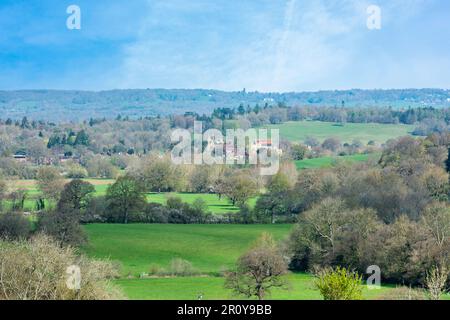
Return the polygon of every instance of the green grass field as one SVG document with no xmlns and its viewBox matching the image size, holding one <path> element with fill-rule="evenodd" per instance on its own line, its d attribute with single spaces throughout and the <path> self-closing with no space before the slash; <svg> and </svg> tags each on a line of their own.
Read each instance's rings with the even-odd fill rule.
<svg viewBox="0 0 450 320">
<path fill-rule="evenodd" d="M 350 123 L 340 126 L 335 123 L 312 121 L 302 121 L 298 122 L 288 122 L 277 125 L 270 125 L 266 127 L 280 130 L 280 137 L 293 142 L 303 142 L 309 136 L 314 137 L 320 141 L 330 137 L 334 137 L 340 139 L 342 143 L 347 142 L 351 143 L 354 140 L 358 140 L 365 144 L 372 140 L 379 144 L 383 143 L 390 139 L 410 134 L 414 129 L 414 125 L 403 125 L 364 123 Z"/>
<path fill-rule="evenodd" d="M 182 199 L 182 201 L 191 204 L 197 199 L 199 198 L 203 199 L 208 207 L 208 211 L 219 214 L 222 213 L 231 213 L 239 211 L 238 207 L 232 205 L 226 197 L 219 198 L 216 194 L 187 193 L 182 193 L 174 192 L 172 193 L 151 193 L 147 195 L 148 201 L 156 203 L 165 204 L 170 197 L 178 197 Z M 254 197 L 249 200 L 248 204 L 252 207 L 256 204 L 257 197 Z"/>
<path fill-rule="evenodd" d="M 27 197 L 24 203 L 24 211 L 28 211 L 30 212 L 36 210 L 36 201 L 40 194 L 40 192 L 38 189 L 36 180 L 13 180 L 7 181 L 8 187 L 19 189 L 26 190 L 27 194 Z M 95 195 L 102 195 L 106 194 L 106 190 L 110 184 L 114 183 L 115 179 L 81 179 L 94 185 L 95 189 Z M 9 201 L 5 201 L 4 205 L 7 210 L 13 204 Z M 54 205 L 45 200 L 46 207 Z M 68 178 L 66 182 L 70 181 Z"/>
<path fill-rule="evenodd" d="M 122 290 L 129 299 L 144 300 L 196 300 L 201 293 L 204 300 L 237 299 L 242 299 L 241 295 L 238 297 L 234 296 L 230 290 L 224 287 L 224 278 L 220 277 L 176 277 L 172 278 L 131 279 L 116 280 L 116 283 Z M 285 277 L 289 286 L 285 289 L 274 289 L 268 299 L 281 300 L 321 300 L 321 295 L 314 287 L 314 278 L 311 274 L 291 273 Z M 365 299 L 373 299 L 389 290 L 389 287 L 383 287 L 378 290 L 369 290 L 363 285 L 363 295 Z"/>
<path fill-rule="evenodd" d="M 165 204 L 170 197 L 179 197 L 184 202 L 192 204 L 197 198 L 202 198 L 206 203 L 210 212 L 216 214 L 237 212 L 239 209 L 231 204 L 226 197 L 219 198 L 217 195 L 213 194 L 187 193 L 180 193 L 175 192 L 171 193 L 149 193 L 147 196 L 148 201 L 156 203 Z M 36 207 L 36 200 L 40 193 L 36 184 L 36 180 L 18 180 L 14 181 L 10 181 L 9 184 L 14 187 L 26 190 L 28 194 L 28 198 L 25 202 L 24 207 L 25 211 L 34 211 Z M 111 179 L 84 179 L 84 180 L 93 184 L 95 188 L 95 196 L 105 195 L 108 188 L 115 181 Z M 256 197 L 249 200 L 249 205 L 254 206 L 257 199 Z M 10 205 L 9 201 L 5 201 L 6 206 Z M 49 205 L 48 200 L 45 205 Z"/>
<path fill-rule="evenodd" d="M 277 240 L 284 239 L 293 225 L 147 225 L 141 224 L 123 225 L 93 224 L 85 226 L 89 238 L 90 244 L 83 249 L 89 256 L 102 259 L 107 258 L 121 263 L 123 278 L 115 281 L 129 299 L 184 299 L 195 300 L 201 293 L 204 299 L 231 299 L 235 298 L 228 289 L 224 289 L 224 278 L 216 275 L 225 269 L 233 266 L 237 258 L 264 232 L 270 232 Z M 274 290 L 270 299 L 320 299 L 320 293 L 313 287 L 314 278 L 308 274 L 291 274 L 286 276 L 290 286 L 288 290 Z M 139 279 L 138 274 L 142 272 L 148 272 L 151 265 L 167 266 L 172 258 L 181 258 L 190 261 L 204 276 L 147 278 Z M 375 298 L 390 288 L 370 291 L 364 288 L 364 295 L 366 299 Z"/>
<path fill-rule="evenodd" d="M 370 159 L 378 159 L 380 155 L 378 154 L 357 154 L 355 155 L 346 156 L 338 157 L 325 157 L 309 159 L 300 160 L 295 162 L 297 169 L 302 170 L 306 169 L 310 169 L 325 168 L 333 166 L 335 164 L 342 162 L 349 163 L 364 162 Z"/>
<path fill-rule="evenodd" d="M 37 196 L 41 193 L 38 189 L 37 182 L 36 180 L 31 179 L 29 180 L 13 180 L 7 181 L 7 185 L 11 188 L 26 190 L 29 196 Z M 109 185 L 113 184 L 116 181 L 113 179 L 81 179 L 94 185 L 96 192 L 96 194 L 100 195 L 105 194 L 107 189 Z M 66 181 L 67 182 L 71 181 L 68 178 Z"/>
<path fill-rule="evenodd" d="M 250 246 L 252 242 L 264 232 L 269 232 L 277 239 L 281 239 L 288 234 L 292 225 L 209 225 L 133 224 L 128 225 L 112 224 L 93 224 L 85 226 L 91 244 L 84 249 L 90 256 L 102 258 L 109 258 L 114 261 L 121 261 L 124 275 L 130 274 L 137 275 L 142 272 L 148 272 L 150 265 L 155 264 L 165 268 L 173 258 L 180 258 L 190 261 L 196 269 L 203 273 L 216 274 L 224 268 L 232 266 L 237 257 Z"/>
</svg>

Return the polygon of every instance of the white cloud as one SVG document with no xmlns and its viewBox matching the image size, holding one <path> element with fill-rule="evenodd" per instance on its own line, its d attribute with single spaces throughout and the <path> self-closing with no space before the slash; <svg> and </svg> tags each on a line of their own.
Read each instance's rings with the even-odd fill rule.
<svg viewBox="0 0 450 320">
<path fill-rule="evenodd" d="M 357 39 L 359 32 L 355 30 L 364 26 L 357 24 L 363 16 L 356 10 L 353 1 L 341 1 L 331 6 L 324 1 L 317 1 L 308 3 L 291 0 L 286 3 L 284 23 L 280 24 L 282 28 L 276 28 L 266 37 L 250 44 L 243 53 L 239 51 L 230 62 L 230 77 L 218 82 L 218 86 L 228 89 L 235 89 L 246 86 L 249 90 L 278 91 L 310 90 L 318 87 L 327 78 L 331 75 L 335 75 L 348 66 L 352 58 L 352 48 L 349 44 Z M 334 14 L 336 9 L 342 12 Z"/>
<path fill-rule="evenodd" d="M 183 7 L 178 1 L 177 6 L 167 5 L 157 1 L 151 5 L 148 19 L 143 22 L 137 41 L 124 49 L 125 55 L 116 87 L 157 87 L 212 88 L 228 90 L 239 90 L 245 87 L 249 90 L 270 91 L 295 91 L 357 87 L 373 85 L 375 80 L 383 81 L 382 76 L 372 79 L 370 72 L 376 73 L 379 66 L 372 61 L 364 62 L 364 50 L 368 50 L 368 32 L 366 28 L 366 8 L 374 1 L 340 0 L 334 1 L 318 0 L 314 1 L 296 0 L 286 0 L 281 10 L 277 5 L 254 5 L 251 15 L 238 7 L 234 12 L 221 12 L 221 6 L 216 4 L 203 7 L 204 1 L 191 1 Z M 403 23 L 418 13 L 425 0 L 393 0 L 382 3 L 383 27 Z M 239 22 L 244 27 L 242 31 L 248 38 L 228 33 L 212 20 L 222 18 L 227 14 L 227 23 Z M 383 59 L 385 70 L 397 62 Z M 355 66 L 362 67 L 367 66 L 367 70 L 355 70 Z M 384 83 L 379 83 L 376 87 L 383 87 Z"/>
</svg>

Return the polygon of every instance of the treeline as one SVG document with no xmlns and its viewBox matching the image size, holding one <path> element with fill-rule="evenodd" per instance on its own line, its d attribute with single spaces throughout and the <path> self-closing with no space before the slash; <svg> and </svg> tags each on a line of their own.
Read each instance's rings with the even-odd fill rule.
<svg viewBox="0 0 450 320">
<path fill-rule="evenodd" d="M 384 90 L 365 90 L 357 89 L 338 91 L 299 92 L 277 93 L 249 92 L 245 90 L 233 92 L 199 89 L 132 89 L 130 90 L 116 90 L 96 92 L 82 91 L 37 90 L 17 91 L 0 91 L 0 110 L 4 116 L 14 118 L 21 118 L 25 116 L 36 119 L 47 118 L 52 122 L 71 121 L 77 121 L 94 116 L 98 118 L 111 118 L 118 114 L 135 118 L 145 116 L 167 115 L 176 112 L 183 113 L 187 111 L 196 110 L 201 113 L 210 113 L 214 108 L 238 106 L 241 102 L 251 105 L 268 103 L 275 105 L 280 102 L 289 105 L 328 106 L 363 106 L 404 108 L 421 106 L 444 107 L 449 107 L 449 90 L 437 89 L 406 89 Z"/>
<path fill-rule="evenodd" d="M 211 117 L 223 120 L 237 119 L 241 116 L 247 116 L 247 119 L 251 121 L 252 125 L 265 124 L 269 123 L 274 124 L 290 121 L 310 120 L 332 122 L 366 123 L 403 124 L 413 124 L 429 119 L 441 120 L 448 123 L 450 119 L 450 113 L 448 108 L 437 109 L 432 107 L 400 109 L 386 108 L 376 108 L 338 107 L 327 107 L 297 106 L 289 107 L 281 103 L 275 106 L 266 104 L 262 106 L 257 105 L 253 107 L 241 105 L 237 108 L 223 108 L 215 109 Z"/>
</svg>

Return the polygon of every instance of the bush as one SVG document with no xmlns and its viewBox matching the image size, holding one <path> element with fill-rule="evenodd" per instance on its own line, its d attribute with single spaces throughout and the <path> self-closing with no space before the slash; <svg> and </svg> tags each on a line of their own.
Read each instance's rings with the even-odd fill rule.
<svg viewBox="0 0 450 320">
<path fill-rule="evenodd" d="M 49 211 L 42 214 L 41 215 L 37 225 L 37 229 L 56 240 L 62 245 L 77 246 L 84 245 L 87 241 L 87 237 L 84 230 L 81 226 L 79 222 L 78 214 L 74 211 L 62 212 Z"/>
<path fill-rule="evenodd" d="M 151 203 L 145 204 L 143 209 L 135 212 L 129 216 L 128 222 L 133 223 L 160 223 L 183 224 L 206 223 L 240 223 L 241 219 L 238 219 L 238 214 L 223 215 L 213 214 L 203 212 L 204 203 L 197 201 L 192 205 L 179 201 L 175 198 L 169 198 L 167 207 L 157 203 Z M 121 219 L 116 215 L 111 215 L 111 210 L 105 210 L 100 217 L 96 215 L 92 216 L 91 211 L 95 213 L 95 200 L 92 209 L 89 205 L 86 212 L 89 218 L 88 222 L 105 221 L 112 223 L 121 223 Z"/>
<path fill-rule="evenodd" d="M 0 214 L 0 239 L 16 240 L 21 239 L 27 238 L 30 232 L 30 223 L 26 217 L 19 213 L 13 213 L 6 213 Z"/>
<path fill-rule="evenodd" d="M 160 266 L 156 264 L 151 264 L 149 268 L 149 274 L 152 275 L 159 275 L 163 273 L 164 271 L 164 269 Z"/>
<path fill-rule="evenodd" d="M 88 177 L 88 173 L 86 169 L 79 165 L 75 164 L 73 165 L 72 165 L 67 168 L 67 172 L 66 174 L 67 178 L 76 179 L 81 179 L 86 178 Z"/>
<path fill-rule="evenodd" d="M 155 264 L 150 265 L 149 270 L 149 275 L 166 276 L 180 276 L 180 277 L 197 275 L 198 271 L 193 267 L 192 263 L 186 260 L 179 258 L 175 258 L 171 260 L 171 261 L 167 269 Z"/>
<path fill-rule="evenodd" d="M 189 216 L 181 209 L 168 209 L 167 214 L 168 223 L 175 224 L 189 224 L 191 221 Z"/>
<path fill-rule="evenodd" d="M 446 291 L 446 284 L 449 276 L 449 272 L 446 266 L 444 265 L 442 266 L 437 266 L 431 269 L 427 274 L 425 283 L 428 290 L 428 293 L 430 300 L 440 300 L 442 296 Z"/>
<path fill-rule="evenodd" d="M 337 267 L 336 269 L 325 269 L 319 272 L 315 285 L 319 290 L 325 301 L 326 300 L 362 300 L 362 288 L 361 284 L 362 278 L 358 273 L 348 271 L 344 268 Z"/>
<path fill-rule="evenodd" d="M 107 207 L 108 203 L 105 196 L 98 196 L 89 198 L 84 215 L 82 216 L 81 221 L 82 223 L 86 223 L 105 222 L 107 214 Z"/>
<path fill-rule="evenodd" d="M 180 258 L 176 258 L 171 260 L 169 267 L 168 273 L 173 276 L 191 276 L 195 274 L 196 274 L 196 272 L 193 266 L 189 261 Z"/>
<path fill-rule="evenodd" d="M 378 297 L 379 300 L 426 300 L 426 296 L 424 291 L 419 289 L 415 289 L 408 287 L 399 287 L 392 289 L 383 294 L 379 296 Z"/>
<path fill-rule="evenodd" d="M 163 205 L 155 203 L 150 203 L 146 204 L 144 210 L 133 215 L 131 218 L 130 222 L 137 223 L 168 223 L 167 212 L 168 210 Z"/>
<path fill-rule="evenodd" d="M 119 299 L 123 298 L 122 294 L 112 285 L 110 280 L 118 276 L 118 272 L 110 262 L 91 260 L 83 256 L 78 256 L 73 249 L 69 247 L 63 248 L 50 238 L 41 234 L 29 241 L 7 242 L 0 241 L 0 279 L 0 300 L 90 300 Z M 81 282 L 78 290 L 72 290 L 67 286 L 68 276 L 67 270 L 69 266 L 76 266 L 80 268 L 81 276 Z"/>
<path fill-rule="evenodd" d="M 97 156 L 92 158 L 87 161 L 86 168 L 88 173 L 90 177 L 98 178 L 102 178 L 113 179 L 117 177 L 118 171 L 117 169 L 108 158 Z"/>
</svg>

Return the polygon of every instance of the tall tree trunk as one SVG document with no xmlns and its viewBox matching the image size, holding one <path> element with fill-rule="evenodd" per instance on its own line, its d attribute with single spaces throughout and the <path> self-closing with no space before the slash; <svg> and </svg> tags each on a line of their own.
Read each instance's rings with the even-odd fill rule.
<svg viewBox="0 0 450 320">
<path fill-rule="evenodd" d="M 264 291 L 262 287 L 262 285 L 257 285 L 257 295 L 259 300 L 264 300 Z"/>
</svg>

